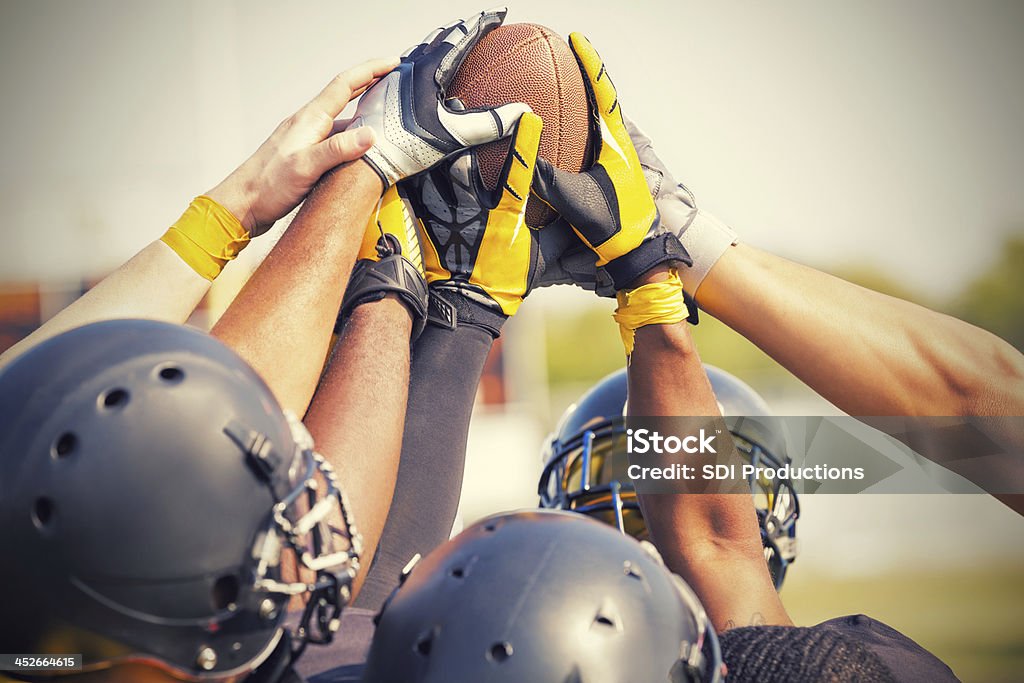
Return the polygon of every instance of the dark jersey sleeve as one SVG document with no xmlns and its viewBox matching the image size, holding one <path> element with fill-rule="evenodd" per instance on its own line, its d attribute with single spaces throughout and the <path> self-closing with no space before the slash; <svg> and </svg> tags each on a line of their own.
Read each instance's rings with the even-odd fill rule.
<svg viewBox="0 0 1024 683">
<path fill-rule="evenodd" d="M 874 652 L 883 662 L 898 681 L 909 683 L 935 683 L 958 682 L 959 680 L 949 667 L 936 657 L 907 636 L 887 625 L 863 614 L 840 617 L 823 622 L 812 628 L 837 631 L 860 642 Z"/>
</svg>

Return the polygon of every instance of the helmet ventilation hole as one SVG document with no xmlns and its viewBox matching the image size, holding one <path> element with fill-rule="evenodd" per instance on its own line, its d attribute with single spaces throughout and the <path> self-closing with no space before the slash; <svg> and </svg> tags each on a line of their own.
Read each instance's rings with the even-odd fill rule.
<svg viewBox="0 0 1024 683">
<path fill-rule="evenodd" d="M 497 529 L 497 525 L 494 523 L 488 523 L 483 527 L 485 532 L 493 532 Z"/>
<path fill-rule="evenodd" d="M 212 588 L 211 594 L 213 605 L 216 609 L 221 610 L 227 609 L 236 604 L 239 592 L 239 580 L 233 575 L 223 575 L 217 579 Z"/>
<path fill-rule="evenodd" d="M 56 512 L 55 506 L 52 500 L 46 497 L 40 497 L 36 499 L 33 507 L 32 516 L 33 522 L 38 529 L 43 530 L 49 529 L 54 521 L 55 512 Z"/>
<path fill-rule="evenodd" d="M 183 370 L 176 366 L 166 366 L 159 370 L 158 375 L 160 379 L 170 384 L 175 384 L 181 382 L 184 378 L 185 374 Z"/>
<path fill-rule="evenodd" d="M 620 632 L 622 620 L 618 609 L 614 601 L 608 596 L 599 607 L 594 617 L 592 624 L 592 628 L 598 629 L 602 632 L 606 633 L 610 632 Z"/>
<path fill-rule="evenodd" d="M 120 388 L 115 388 L 104 395 L 102 399 L 103 408 L 112 409 L 120 408 L 128 403 L 130 396 L 127 390 Z"/>
<path fill-rule="evenodd" d="M 65 432 L 58 437 L 52 448 L 52 454 L 58 458 L 62 458 L 71 454 L 77 448 L 77 438 L 72 432 Z"/>
<path fill-rule="evenodd" d="M 418 654 L 424 657 L 428 657 L 430 654 L 435 633 L 431 631 L 420 637 L 416 642 L 414 648 Z"/>
<path fill-rule="evenodd" d="M 493 644 L 489 650 L 488 655 L 491 660 L 497 663 L 502 663 L 511 657 L 513 653 L 512 645 L 506 641 Z"/>
<path fill-rule="evenodd" d="M 466 573 L 464 568 L 460 567 L 455 567 L 449 571 L 450 576 L 459 579 L 463 579 Z"/>
</svg>

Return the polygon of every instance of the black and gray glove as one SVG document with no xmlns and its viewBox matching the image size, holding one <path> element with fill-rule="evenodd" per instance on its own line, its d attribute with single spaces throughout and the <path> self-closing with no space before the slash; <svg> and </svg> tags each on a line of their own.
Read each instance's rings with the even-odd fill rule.
<svg viewBox="0 0 1024 683">
<path fill-rule="evenodd" d="M 432 167 L 446 157 L 468 147 L 496 140 L 508 136 L 522 114 L 531 110 L 527 104 L 513 103 L 492 109 L 465 110 L 458 100 L 446 100 L 445 90 L 466 56 L 482 37 L 503 23 L 507 9 L 485 11 L 436 30 L 402 56 L 400 65 L 362 95 L 349 129 L 367 125 L 374 130 L 376 141 L 363 157 L 380 176 L 386 188 L 404 178 Z"/>
<path fill-rule="evenodd" d="M 707 211 L 698 208 L 693 194 L 686 186 L 678 182 L 657 155 L 649 138 L 627 117 L 623 116 L 626 128 L 640 161 L 643 172 L 660 217 L 660 228 L 675 233 L 693 261 L 691 267 L 678 270 L 684 289 L 693 298 L 703 279 L 726 250 L 738 241 L 737 233 Z M 572 239 L 571 228 L 562 220 L 548 226 L 540 235 L 540 251 L 545 257 L 546 269 L 536 286 L 541 287 L 569 283 L 597 292 L 600 296 L 615 297 L 615 291 L 611 278 L 603 269 L 596 266 L 596 256 L 593 251 L 577 240 Z"/>
</svg>

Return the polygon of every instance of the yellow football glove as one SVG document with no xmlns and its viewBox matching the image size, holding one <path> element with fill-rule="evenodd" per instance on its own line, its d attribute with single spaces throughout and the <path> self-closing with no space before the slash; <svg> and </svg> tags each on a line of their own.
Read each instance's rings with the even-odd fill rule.
<svg viewBox="0 0 1024 683">
<path fill-rule="evenodd" d="M 411 212 L 406 199 L 400 195 L 398 188 L 393 186 L 388 189 L 381 198 L 377 211 L 369 217 L 357 258 L 357 262 L 363 260 L 378 261 L 382 259 L 380 245 L 382 238 L 389 242 L 393 251 L 397 245 L 397 251 L 414 265 L 421 275 L 425 275 L 416 219 Z"/>
<path fill-rule="evenodd" d="M 426 279 L 432 291 L 440 288 L 455 289 L 464 295 L 507 316 L 514 315 L 531 287 L 538 265 L 538 248 L 533 231 L 525 223 L 525 206 L 530 193 L 542 127 L 542 120 L 533 113 L 525 113 L 516 126 L 510 153 L 494 190 L 486 189 L 480 175 L 476 151 L 472 149 L 458 155 L 431 171 L 412 177 L 399 185 L 407 193 L 419 223 Z"/>
<path fill-rule="evenodd" d="M 534 192 L 564 218 L 584 243 L 598 255 L 596 266 L 604 268 L 611 277 L 617 290 L 623 289 L 654 267 L 667 262 L 691 263 L 689 257 L 676 236 L 660 227 L 658 211 L 650 194 L 641 164 L 625 124 L 615 87 L 599 55 L 587 39 L 579 33 L 572 33 L 569 42 L 583 73 L 595 118 L 596 160 L 591 168 L 579 174 L 569 173 L 556 168 L 543 159 L 538 161 Z"/>
<path fill-rule="evenodd" d="M 377 211 L 369 218 L 354 268 L 347 287 L 339 315 L 337 330 L 354 308 L 363 303 L 380 300 L 390 293 L 395 293 L 407 307 L 413 317 L 413 340 L 421 332 L 426 322 L 428 296 L 416 223 L 397 187 L 393 185 L 384 193 Z"/>
</svg>

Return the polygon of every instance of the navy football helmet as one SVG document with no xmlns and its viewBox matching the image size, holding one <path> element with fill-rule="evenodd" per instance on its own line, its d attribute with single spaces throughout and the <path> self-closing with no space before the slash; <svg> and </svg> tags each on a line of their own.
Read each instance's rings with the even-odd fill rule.
<svg viewBox="0 0 1024 683">
<path fill-rule="evenodd" d="M 719 683 L 722 679 L 722 660 L 716 633 L 696 595 L 681 578 L 669 572 L 650 543 L 639 542 L 584 516 L 559 511 L 535 510 L 496 515 L 477 522 L 406 571 L 401 584 L 382 607 L 363 678 L 364 683 L 523 683 L 568 683 L 572 681 L 667 681 L 673 683 Z"/>
<path fill-rule="evenodd" d="M 636 538 L 646 540 L 648 535 L 632 483 L 625 474 L 628 467 L 624 416 L 627 396 L 627 373 L 622 369 L 601 380 L 564 413 L 555 432 L 547 441 L 542 454 L 545 465 L 539 483 L 540 507 L 570 510 L 597 518 Z M 789 461 L 784 426 L 755 391 L 733 375 L 713 366 L 704 365 L 711 385 L 739 453 L 753 464 L 778 468 Z M 776 587 L 781 587 L 787 570 L 797 555 L 796 526 L 799 510 L 797 496 L 788 478 L 762 479 L 750 478 L 750 482 L 769 569 Z"/>
<path fill-rule="evenodd" d="M 188 681 L 234 680 L 259 668 L 262 675 L 286 667 L 308 642 L 330 641 L 357 569 L 360 543 L 333 470 L 313 449 L 312 439 L 299 422 L 282 411 L 269 388 L 238 355 L 209 335 L 181 326 L 140 319 L 93 323 L 45 340 L 0 371 L 0 547 L 6 550 L 0 566 L 0 652 L 82 653 L 86 672 L 122 664 L 146 664 Z M 305 599 L 305 610 L 293 631 L 284 629 L 285 611 L 292 599 Z"/>
</svg>

